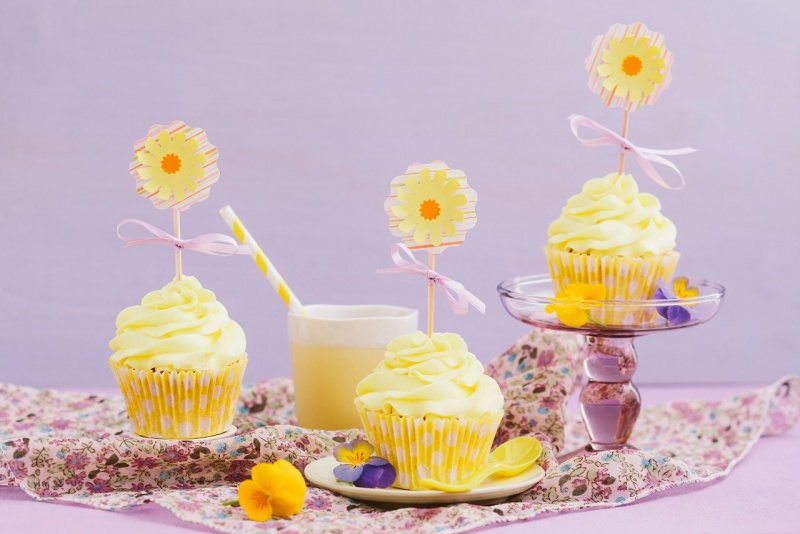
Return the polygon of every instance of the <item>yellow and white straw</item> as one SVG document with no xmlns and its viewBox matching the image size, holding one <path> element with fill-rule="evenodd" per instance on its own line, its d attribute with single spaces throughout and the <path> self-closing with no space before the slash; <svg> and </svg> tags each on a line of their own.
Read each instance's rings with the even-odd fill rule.
<svg viewBox="0 0 800 534">
<path fill-rule="evenodd" d="M 225 206 L 220 210 L 220 214 L 231 229 L 237 239 L 250 250 L 251 254 L 259 268 L 287 306 L 291 311 L 297 314 L 303 314 L 303 306 L 291 290 L 275 267 L 270 261 L 237 216 L 230 206 Z"/>
</svg>

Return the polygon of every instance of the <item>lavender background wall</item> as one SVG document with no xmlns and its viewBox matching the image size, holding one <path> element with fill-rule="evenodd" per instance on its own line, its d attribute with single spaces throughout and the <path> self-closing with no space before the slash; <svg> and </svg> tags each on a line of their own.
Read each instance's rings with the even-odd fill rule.
<svg viewBox="0 0 800 534">
<path fill-rule="evenodd" d="M 527 330 L 502 311 L 494 286 L 507 277 L 546 271 L 541 251 L 548 224 L 585 180 L 617 168 L 613 150 L 583 148 L 571 137 L 565 117 L 580 112 L 618 130 L 622 112 L 605 108 L 587 88 L 583 62 L 593 38 L 614 23 L 640 20 L 665 36 L 676 57 L 673 82 L 657 105 L 632 114 L 630 137 L 643 146 L 700 148 L 700 153 L 676 158 L 689 183 L 684 192 L 663 191 L 630 164 L 643 190 L 657 194 L 679 231 L 680 271 L 726 284 L 729 293 L 718 317 L 702 327 L 644 338 L 639 342 L 641 382 L 722 381 L 767 381 L 800 369 L 797 330 L 797 244 L 800 153 L 796 125 L 800 119 L 800 3 L 794 1 L 556 2 L 495 1 L 382 2 L 34 1 L 0 1 L 0 218 L 3 236 L 0 252 L 0 380 L 37 386 L 111 386 L 114 380 L 106 364 L 116 313 L 173 276 L 172 250 L 160 245 L 123 250 L 114 228 L 122 218 L 136 217 L 169 229 L 172 217 L 137 195 L 127 169 L 134 143 L 154 123 L 180 119 L 205 129 L 220 152 L 221 178 L 208 200 L 184 213 L 183 235 L 228 231 L 216 210 L 230 202 L 305 303 L 389 303 L 424 308 L 424 285 L 417 278 L 377 275 L 374 270 L 388 266 L 391 237 L 382 207 L 390 179 L 413 162 L 440 159 L 466 171 L 479 196 L 479 221 L 464 245 L 441 256 L 436 267 L 464 284 L 488 303 L 487 315 L 453 316 L 439 298 L 436 329 L 462 332 L 479 358 L 488 362 Z M 247 332 L 251 359 L 247 381 L 290 374 L 285 309 L 248 257 L 220 258 L 188 253 L 183 265 L 217 295 Z"/>
</svg>

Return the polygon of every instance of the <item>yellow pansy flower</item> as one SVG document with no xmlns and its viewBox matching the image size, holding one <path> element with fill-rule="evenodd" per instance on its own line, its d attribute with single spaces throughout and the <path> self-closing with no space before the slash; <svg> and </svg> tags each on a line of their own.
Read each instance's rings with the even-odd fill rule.
<svg viewBox="0 0 800 534">
<path fill-rule="evenodd" d="M 605 300 L 608 292 L 606 287 L 602 284 L 573 283 L 569 285 L 555 296 L 553 304 L 545 306 L 545 313 L 555 313 L 559 320 L 567 326 L 574 328 L 580 327 L 592 320 L 589 311 L 592 307 L 596 307 L 599 301 Z"/>
<path fill-rule="evenodd" d="M 263 463 L 255 465 L 251 472 L 251 479 L 243 481 L 238 488 L 239 504 L 251 520 L 262 522 L 269 520 L 274 516 L 287 518 L 300 512 L 303 506 L 306 492 L 305 480 L 299 470 L 286 460 L 281 459 L 272 464 Z"/>
</svg>

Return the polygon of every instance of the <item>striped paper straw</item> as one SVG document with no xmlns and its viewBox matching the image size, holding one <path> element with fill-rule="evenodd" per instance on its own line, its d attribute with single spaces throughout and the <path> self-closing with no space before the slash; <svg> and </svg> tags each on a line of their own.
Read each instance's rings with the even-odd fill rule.
<svg viewBox="0 0 800 534">
<path fill-rule="evenodd" d="M 231 229 L 238 240 L 244 245 L 248 247 L 257 265 L 262 272 L 290 310 L 295 313 L 300 315 L 304 314 L 302 305 L 286 283 L 276 268 L 269 260 L 257 243 L 243 225 L 230 206 L 225 206 L 220 210 L 220 214 Z"/>
</svg>

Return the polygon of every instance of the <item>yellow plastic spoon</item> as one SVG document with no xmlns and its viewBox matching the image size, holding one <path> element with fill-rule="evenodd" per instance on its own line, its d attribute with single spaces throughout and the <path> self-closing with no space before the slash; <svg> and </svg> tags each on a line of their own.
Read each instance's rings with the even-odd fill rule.
<svg viewBox="0 0 800 534">
<path fill-rule="evenodd" d="M 425 488 L 447 492 L 466 492 L 475 488 L 488 477 L 493 475 L 505 477 L 513 476 L 521 473 L 532 466 L 542 453 L 542 445 L 538 440 L 530 436 L 521 436 L 507 441 L 496 448 L 490 453 L 488 464 L 481 470 L 455 483 L 448 483 L 428 478 L 419 481 Z"/>
</svg>

